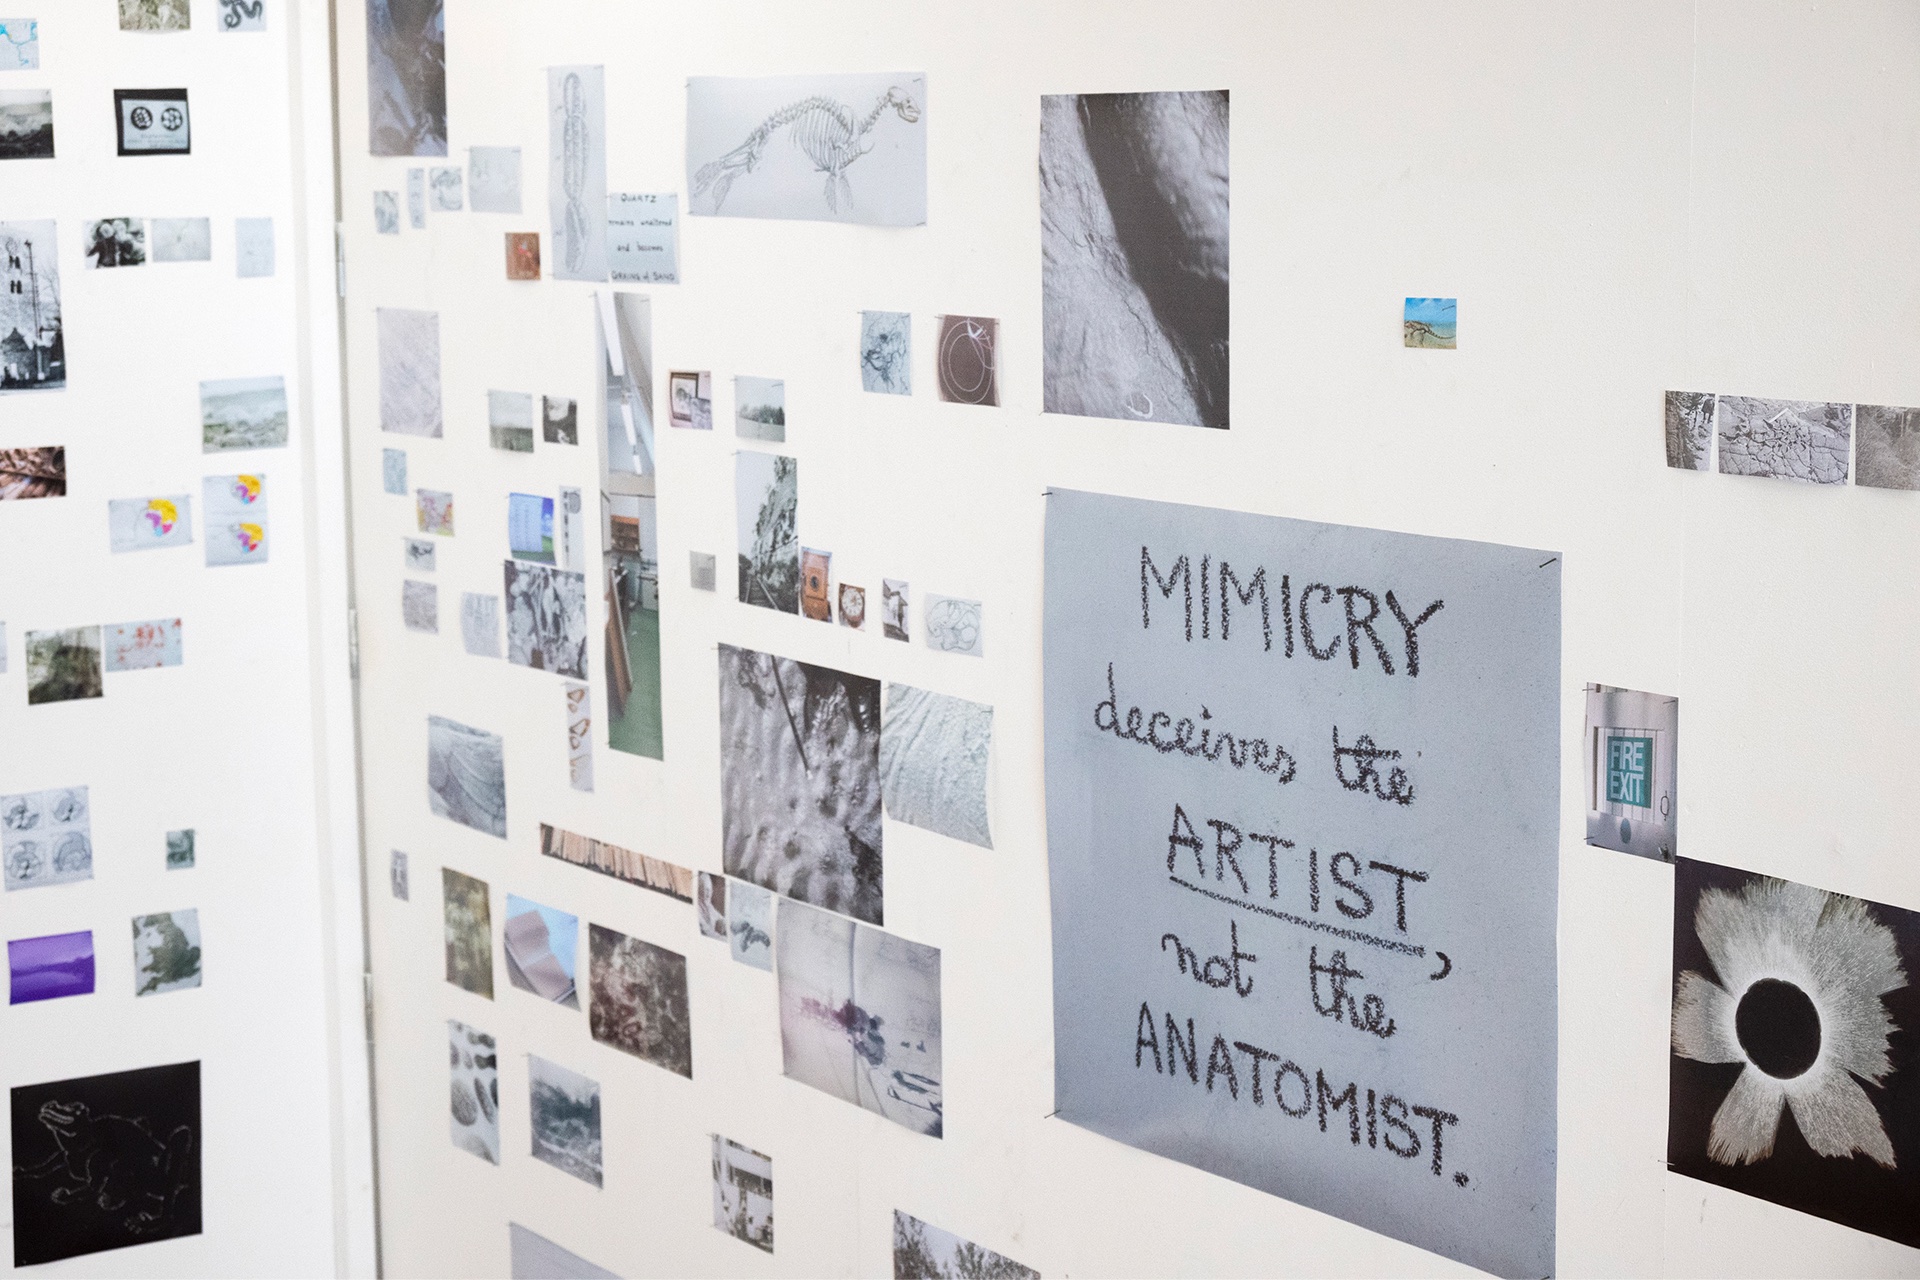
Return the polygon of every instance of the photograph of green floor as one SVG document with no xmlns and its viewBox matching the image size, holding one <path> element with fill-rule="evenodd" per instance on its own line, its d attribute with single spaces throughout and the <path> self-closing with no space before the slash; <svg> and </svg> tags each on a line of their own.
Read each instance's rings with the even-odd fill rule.
<svg viewBox="0 0 1920 1280">
<path fill-rule="evenodd" d="M 615 750 L 656 759 L 663 759 L 663 738 L 661 708 L 659 611 L 635 608 L 628 614 L 626 636 L 630 665 L 634 682 L 623 716 L 610 716 L 609 745 Z"/>
</svg>

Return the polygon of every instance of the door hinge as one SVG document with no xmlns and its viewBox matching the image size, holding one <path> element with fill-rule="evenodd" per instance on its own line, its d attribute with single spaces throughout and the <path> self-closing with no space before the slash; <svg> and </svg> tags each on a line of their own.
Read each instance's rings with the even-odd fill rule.
<svg viewBox="0 0 1920 1280">
<path fill-rule="evenodd" d="M 344 225 L 336 222 L 335 233 L 336 263 L 336 280 L 337 296 L 344 300 L 347 295 L 345 258 L 346 254 L 344 232 Z"/>
<path fill-rule="evenodd" d="M 347 614 L 349 632 L 348 639 L 350 680 L 358 681 L 360 674 L 360 651 L 357 622 L 357 608 L 349 607 Z"/>
<path fill-rule="evenodd" d="M 374 1009 L 373 976 L 370 971 L 363 971 L 363 1005 L 365 1036 L 370 1046 L 374 1039 Z"/>
</svg>

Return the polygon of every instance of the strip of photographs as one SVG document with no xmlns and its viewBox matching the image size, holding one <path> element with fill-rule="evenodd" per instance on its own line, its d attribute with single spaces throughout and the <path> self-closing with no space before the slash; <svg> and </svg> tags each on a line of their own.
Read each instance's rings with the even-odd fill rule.
<svg viewBox="0 0 1920 1280">
<path fill-rule="evenodd" d="M 1870 488 L 1920 490 L 1920 408 L 1801 401 L 1670 390 L 1665 395 L 1664 426 L 1667 466 L 1676 469 L 1781 479 L 1828 485 L 1845 485 L 1851 459 L 1853 483 Z"/>
</svg>

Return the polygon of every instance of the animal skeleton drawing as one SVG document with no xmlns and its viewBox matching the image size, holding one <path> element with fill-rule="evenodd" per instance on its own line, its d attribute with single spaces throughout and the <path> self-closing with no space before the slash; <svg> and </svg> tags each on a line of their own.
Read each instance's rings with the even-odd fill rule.
<svg viewBox="0 0 1920 1280">
<path fill-rule="evenodd" d="M 865 115 L 855 115 L 855 109 L 828 96 L 816 95 L 796 101 L 768 116 L 740 145 L 696 171 L 692 190 L 695 197 L 712 190 L 713 211 L 719 212 L 734 180 L 756 169 L 768 140 L 782 128 L 789 128 L 791 140 L 825 176 L 824 198 L 829 209 L 837 214 L 852 207 L 852 192 L 845 171 L 874 147 L 869 137 L 889 107 L 908 125 L 920 121 L 920 108 L 908 91 L 897 85 L 888 88 Z"/>
<path fill-rule="evenodd" d="M 121 1226 L 134 1235 L 149 1234 L 167 1223 L 189 1182 L 188 1162 L 193 1146 L 193 1133 L 185 1125 L 174 1128 L 163 1141 L 153 1135 L 145 1118 L 109 1114 L 95 1115 L 85 1103 L 50 1101 L 41 1106 L 37 1119 L 53 1138 L 59 1149 L 36 1165 L 15 1168 L 15 1178 L 36 1179 L 55 1176 L 65 1179 L 50 1193 L 53 1203 L 60 1206 L 89 1197 L 100 1210 L 110 1213 L 129 1212 Z"/>
</svg>

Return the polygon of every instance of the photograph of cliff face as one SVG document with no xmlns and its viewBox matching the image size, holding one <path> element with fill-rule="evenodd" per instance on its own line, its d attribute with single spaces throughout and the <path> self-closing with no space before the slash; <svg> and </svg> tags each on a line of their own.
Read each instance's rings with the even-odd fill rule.
<svg viewBox="0 0 1920 1280">
<path fill-rule="evenodd" d="M 883 923 L 880 738 L 881 705 L 879 681 L 747 649 L 722 645 L 719 650 L 724 872 L 781 894 L 876 924 Z"/>
<path fill-rule="evenodd" d="M 691 1079 L 691 1035 L 686 961 L 683 955 L 595 924 L 589 924 L 590 993 L 590 1030 L 594 1039 Z"/>
<path fill-rule="evenodd" d="M 1045 410 L 1052 413 L 1225 428 L 1228 424 L 1229 211 L 1229 95 L 1224 91 L 1053 95 L 1042 97 L 1040 154 Z"/>
</svg>

